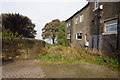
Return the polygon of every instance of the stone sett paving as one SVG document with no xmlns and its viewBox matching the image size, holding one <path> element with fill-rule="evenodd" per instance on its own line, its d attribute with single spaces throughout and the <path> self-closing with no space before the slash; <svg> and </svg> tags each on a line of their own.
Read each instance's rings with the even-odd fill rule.
<svg viewBox="0 0 120 80">
<path fill-rule="evenodd" d="M 43 71 L 40 67 L 39 60 L 35 60 L 31 59 L 32 60 L 21 60 L 10 63 L 3 65 L 2 66 L 2 78 L 43 78 L 45 76 Z"/>
</svg>

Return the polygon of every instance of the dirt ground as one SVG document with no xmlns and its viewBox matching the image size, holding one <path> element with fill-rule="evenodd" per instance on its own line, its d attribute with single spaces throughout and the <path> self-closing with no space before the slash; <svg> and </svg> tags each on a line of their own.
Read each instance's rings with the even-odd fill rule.
<svg viewBox="0 0 120 80">
<path fill-rule="evenodd" d="M 44 71 L 46 75 L 46 78 L 118 78 L 118 71 L 115 71 L 108 68 L 104 66 L 100 66 L 92 64 L 84 63 L 75 63 L 73 64 L 61 64 L 63 65 L 59 64 L 51 64 L 44 66 L 42 66 L 42 68 Z"/>
</svg>

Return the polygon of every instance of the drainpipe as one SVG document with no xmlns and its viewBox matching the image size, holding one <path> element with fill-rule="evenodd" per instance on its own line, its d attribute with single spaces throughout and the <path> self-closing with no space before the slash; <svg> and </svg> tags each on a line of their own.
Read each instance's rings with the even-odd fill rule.
<svg viewBox="0 0 120 80">
<path fill-rule="evenodd" d="M 120 0 L 118 3 L 118 19 L 117 32 L 117 46 L 116 50 L 119 51 L 120 51 L 120 40 L 119 42 L 120 34 Z"/>
<path fill-rule="evenodd" d="M 97 16 L 98 21 L 97 19 L 97 21 L 98 33 L 97 46 L 97 50 L 99 50 L 99 41 L 100 43 L 99 39 L 100 29 L 100 9 L 98 9 Z"/>
<path fill-rule="evenodd" d="M 73 25 L 72 24 L 73 20 L 71 18 L 70 23 L 70 29 L 69 27 L 70 31 L 70 43 L 69 41 L 70 44 L 69 45 L 71 46 L 71 43 L 72 39 L 71 41 L 72 37 L 72 33 L 71 35 L 72 31 L 72 27 Z"/>
<path fill-rule="evenodd" d="M 96 36 L 97 34 L 97 50 L 99 50 L 99 41 L 100 43 L 99 39 L 100 29 L 100 9 L 98 8 L 95 13 L 96 17 L 95 25 L 97 29 Z"/>
</svg>

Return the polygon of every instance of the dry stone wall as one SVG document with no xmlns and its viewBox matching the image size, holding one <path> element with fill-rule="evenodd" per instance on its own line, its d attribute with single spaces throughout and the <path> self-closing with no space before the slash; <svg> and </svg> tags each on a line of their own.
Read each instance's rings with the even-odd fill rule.
<svg viewBox="0 0 120 80">
<path fill-rule="evenodd" d="M 42 53 L 42 48 L 46 47 L 45 46 L 45 42 L 41 40 L 31 39 L 12 39 L 14 38 L 10 39 L 11 38 L 7 39 L 9 38 L 6 39 L 2 39 L 2 57 L 5 58 L 14 59 L 12 58 L 17 59 L 23 59 L 32 58 L 41 53 Z"/>
</svg>

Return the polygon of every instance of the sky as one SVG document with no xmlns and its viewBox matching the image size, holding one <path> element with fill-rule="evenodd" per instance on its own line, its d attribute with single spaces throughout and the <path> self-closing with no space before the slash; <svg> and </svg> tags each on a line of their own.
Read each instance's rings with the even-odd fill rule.
<svg viewBox="0 0 120 80">
<path fill-rule="evenodd" d="M 29 17 L 36 26 L 35 29 L 37 32 L 37 34 L 35 38 L 38 39 L 42 39 L 41 35 L 42 33 L 42 29 L 46 23 L 47 23 L 53 20 L 54 19 L 65 20 L 72 16 L 72 15 L 83 7 L 87 4 L 87 1 L 85 0 L 58 0 L 60 1 L 56 0 L 1 0 L 0 3 L 0 7 L 3 7 L 0 10 L 0 14 L 3 13 L 18 13 L 24 15 L 22 16 L 26 16 Z"/>
</svg>

